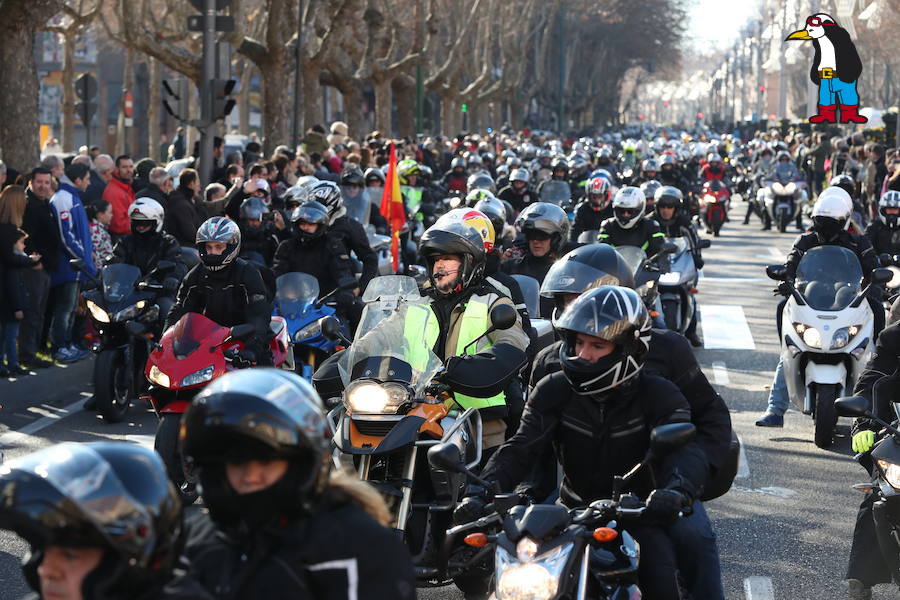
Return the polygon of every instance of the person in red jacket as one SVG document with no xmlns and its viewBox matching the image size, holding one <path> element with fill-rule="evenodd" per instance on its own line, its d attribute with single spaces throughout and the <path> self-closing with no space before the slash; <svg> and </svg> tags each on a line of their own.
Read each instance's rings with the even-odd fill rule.
<svg viewBox="0 0 900 600">
<path fill-rule="evenodd" d="M 113 237 L 127 235 L 131 233 L 128 209 L 135 199 L 135 193 L 132 187 L 132 183 L 134 171 L 134 166 L 132 158 L 126 154 L 116 157 L 115 164 L 116 168 L 103 193 L 102 199 L 109 203 L 113 210 L 113 216 L 109 226 L 109 230 Z"/>
</svg>

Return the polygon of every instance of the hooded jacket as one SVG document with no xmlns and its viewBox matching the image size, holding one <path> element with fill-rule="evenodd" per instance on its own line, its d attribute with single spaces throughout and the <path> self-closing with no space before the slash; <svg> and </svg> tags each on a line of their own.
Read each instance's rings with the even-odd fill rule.
<svg viewBox="0 0 900 600">
<path fill-rule="evenodd" d="M 93 244 L 88 217 L 80 198 L 81 192 L 67 177 L 63 176 L 59 188 L 50 201 L 57 223 L 58 231 L 62 243 L 59 253 L 59 260 L 56 270 L 51 273 L 51 286 L 86 279 L 86 275 L 72 270 L 67 261 L 77 258 L 84 261 L 86 273 L 90 275 L 96 275 L 96 268 L 93 262 Z"/>
</svg>

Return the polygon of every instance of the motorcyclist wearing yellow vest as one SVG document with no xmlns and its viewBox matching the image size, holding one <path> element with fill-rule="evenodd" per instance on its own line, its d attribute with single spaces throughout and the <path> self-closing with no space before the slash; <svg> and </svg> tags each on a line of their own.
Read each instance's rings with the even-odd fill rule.
<svg viewBox="0 0 900 600">
<path fill-rule="evenodd" d="M 420 165 L 413 159 L 404 159 L 398 163 L 397 168 L 398 176 L 401 187 L 401 193 L 405 200 L 410 219 L 422 221 L 429 216 L 434 216 L 436 208 L 434 200 L 429 190 L 423 186 L 420 180 L 422 173 Z"/>
<path fill-rule="evenodd" d="M 428 267 L 430 286 L 426 286 L 426 292 L 432 299 L 430 306 L 436 317 L 439 331 L 435 332 L 433 351 L 446 362 L 445 381 L 451 381 L 455 399 L 463 408 L 478 408 L 482 417 L 484 449 L 496 448 L 504 441 L 508 411 L 506 391 L 484 397 L 502 382 L 504 386 L 515 377 L 528 360 L 525 352 L 530 340 L 522 327 L 521 317 L 517 313 L 516 323 L 510 329 L 493 331 L 475 344 L 468 345 L 487 331 L 491 324 L 489 315 L 492 308 L 499 304 L 514 306 L 512 301 L 484 279 L 485 251 L 481 235 L 469 224 L 445 221 L 434 225 L 423 234 L 418 248 Z"/>
</svg>

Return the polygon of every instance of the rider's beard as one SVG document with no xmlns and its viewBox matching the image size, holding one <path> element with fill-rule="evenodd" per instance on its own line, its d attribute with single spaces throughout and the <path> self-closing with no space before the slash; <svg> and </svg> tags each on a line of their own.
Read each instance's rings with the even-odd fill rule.
<svg viewBox="0 0 900 600">
<path fill-rule="evenodd" d="M 452 270 L 450 271 L 438 271 L 434 276 L 435 284 L 438 291 L 443 294 L 449 294 L 456 288 L 459 283 L 458 270 Z"/>
</svg>

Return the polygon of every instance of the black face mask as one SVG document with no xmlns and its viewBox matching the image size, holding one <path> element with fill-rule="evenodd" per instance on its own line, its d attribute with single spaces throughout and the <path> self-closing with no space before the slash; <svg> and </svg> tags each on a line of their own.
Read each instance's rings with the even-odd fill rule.
<svg viewBox="0 0 900 600">
<path fill-rule="evenodd" d="M 843 229 L 843 224 L 840 220 L 830 217 L 825 217 L 819 216 L 813 218 L 813 228 L 818 238 L 821 243 L 827 243 L 835 240 Z"/>
</svg>

